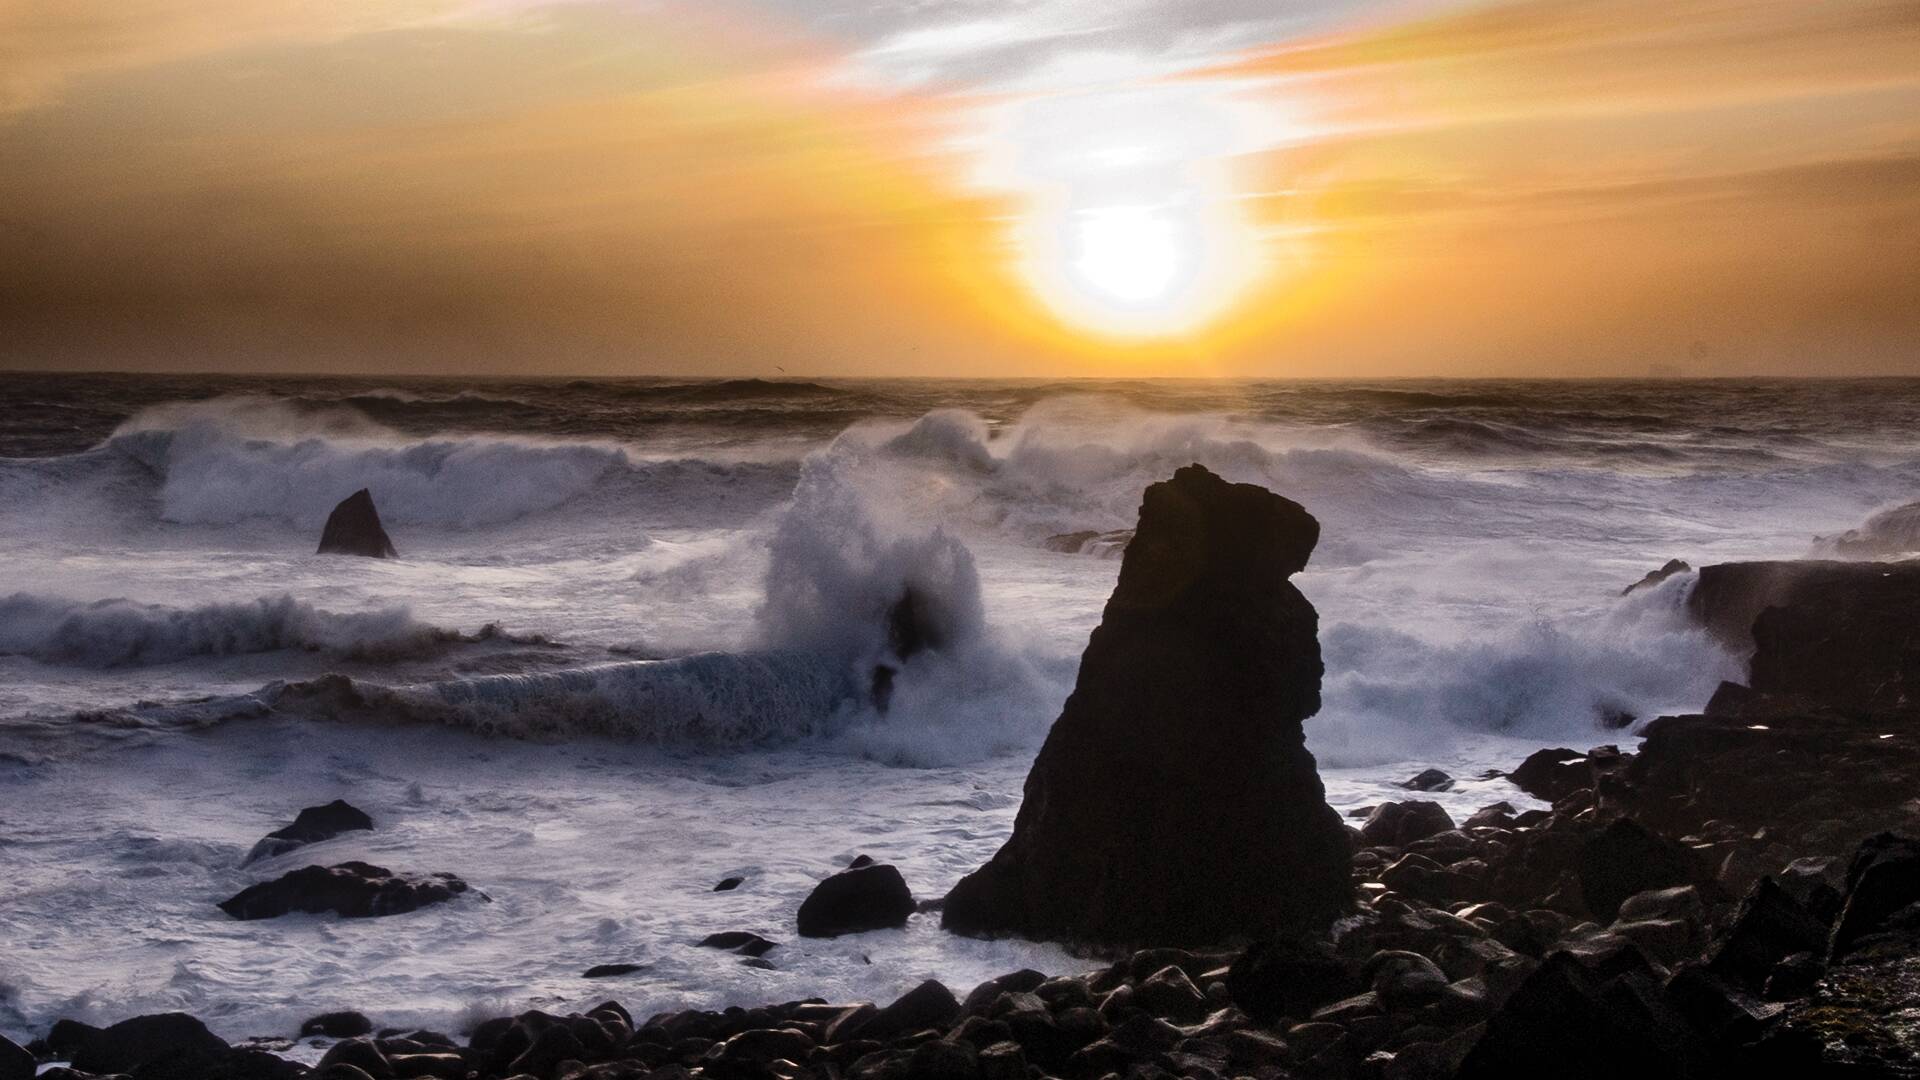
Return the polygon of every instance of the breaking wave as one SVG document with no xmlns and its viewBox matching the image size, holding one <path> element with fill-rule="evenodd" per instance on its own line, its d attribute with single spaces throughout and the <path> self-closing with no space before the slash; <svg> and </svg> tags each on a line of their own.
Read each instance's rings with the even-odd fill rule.
<svg viewBox="0 0 1920 1080">
<path fill-rule="evenodd" d="M 329 612 L 285 594 L 236 603 L 213 603 L 183 608 L 115 599 L 87 602 L 20 592 L 0 599 L 0 653 L 22 655 L 46 663 L 92 668 L 136 667 L 174 662 L 190 658 L 259 653 L 290 649 L 322 651 L 347 659 L 370 660 L 404 659 L 428 655 L 448 645 L 499 636 L 491 626 L 477 638 L 418 622 L 405 607 L 346 613 Z"/>
</svg>

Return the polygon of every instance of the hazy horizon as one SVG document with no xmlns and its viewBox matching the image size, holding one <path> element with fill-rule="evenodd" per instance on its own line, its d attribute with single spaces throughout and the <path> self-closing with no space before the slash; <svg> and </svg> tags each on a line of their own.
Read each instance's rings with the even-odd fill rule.
<svg viewBox="0 0 1920 1080">
<path fill-rule="evenodd" d="M 329 374 L 983 376 L 1483 377 L 1920 375 L 1920 7 L 1893 0 L 1818 3 L 1597 0 L 1081 4 L 1078 0 L 978 0 L 947 6 L 763 0 L 638 5 L 610 0 L 410 0 L 293 7 L 252 0 L 79 0 L 0 11 L 0 369 Z"/>
</svg>

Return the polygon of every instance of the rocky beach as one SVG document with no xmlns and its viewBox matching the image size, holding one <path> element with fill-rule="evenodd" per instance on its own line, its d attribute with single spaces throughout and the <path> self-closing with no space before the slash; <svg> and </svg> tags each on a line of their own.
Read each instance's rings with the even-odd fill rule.
<svg viewBox="0 0 1920 1080">
<path fill-rule="evenodd" d="M 614 994 L 585 1010 L 477 1017 L 462 1031 L 393 1029 L 354 1009 L 313 1016 L 296 1030 L 232 1045 L 181 1012 L 136 1016 L 99 1027 L 64 1018 L 24 1047 L 0 1040 L 0 1077 L 262 1080 L 761 1078 L 1004 1080 L 1201 1077 L 1409 1080 L 1520 1077 L 1911 1077 L 1920 1065 L 1920 746 L 1915 741 L 1920 561 L 1731 563 L 1702 566 L 1685 603 L 1691 618 L 1748 656 L 1743 679 L 1723 682 L 1698 714 L 1620 720 L 1640 737 L 1592 747 L 1542 749 L 1504 771 L 1533 808 L 1497 802 L 1457 818 L 1430 797 L 1460 782 L 1436 768 L 1408 777 L 1405 796 L 1340 815 L 1329 806 L 1301 725 L 1320 708 L 1324 666 L 1315 607 L 1290 583 L 1322 538 L 1311 508 L 1193 464 L 1150 486 L 1074 688 L 1031 770 L 1010 838 L 941 900 L 918 896 L 896 866 L 863 857 L 817 884 L 785 929 L 801 938 L 888 934 L 935 912 L 949 934 L 1059 941 L 1084 962 L 1078 975 L 1012 970 L 971 987 L 929 980 L 891 1001 L 804 999 L 636 1016 Z M 395 920 L 427 905 L 489 901 L 449 871 L 310 864 L 256 884 L 218 905 L 234 920 L 272 919 L 293 910 Z M 379 822 L 342 801 L 304 810 L 255 849 L 275 858 Z M 782 943 L 742 929 L 718 928 L 699 946 L 771 968 Z M 911 590 L 892 601 L 889 663 L 907 663 L 900 625 L 914 610 Z M 584 972 L 610 980 L 634 968 L 615 964 Z"/>
</svg>

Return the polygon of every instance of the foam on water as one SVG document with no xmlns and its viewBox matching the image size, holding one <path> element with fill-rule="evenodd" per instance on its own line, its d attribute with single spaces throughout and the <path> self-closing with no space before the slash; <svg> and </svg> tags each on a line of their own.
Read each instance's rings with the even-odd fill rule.
<svg viewBox="0 0 1920 1080">
<path fill-rule="evenodd" d="M 35 378 L 0 429 L 0 463 L 0 641 L 0 862 L 16 889 L 0 897 L 0 940 L 23 942 L 0 977 L 0 1030 L 27 1037 L 61 1014 L 102 1021 L 159 1008 L 189 1008 L 232 1036 L 273 1033 L 322 1008 L 365 1007 L 381 1023 L 455 1026 L 461 1016 L 620 997 L 637 1011 L 806 996 L 886 998 L 933 974 L 960 986 L 1013 967 L 1079 968 L 1049 947 L 949 939 L 922 915 L 905 932 L 810 944 L 791 937 L 792 912 L 813 881 L 862 851 L 901 863 L 918 894 L 932 896 L 991 854 L 1009 829 L 1028 762 L 1066 694 L 1119 562 L 1046 549 L 1049 536 L 1130 528 L 1144 487 L 1191 461 L 1296 498 L 1322 521 L 1324 539 L 1298 583 L 1319 611 L 1327 674 L 1322 712 L 1306 728 L 1333 803 L 1344 809 L 1405 795 L 1393 784 L 1431 764 L 1462 781 L 1440 799 L 1458 816 L 1518 792 L 1479 773 L 1512 765 L 1536 746 L 1631 740 L 1598 719 L 1695 708 L 1740 664 L 1680 618 L 1689 575 L 1622 598 L 1620 589 L 1663 561 L 1793 556 L 1920 492 L 1919 384 L 1468 384 L 541 382 L 489 385 L 220 381 L 221 397 L 176 381 Z M 399 869 L 456 871 L 494 898 L 385 920 L 230 923 L 211 905 L 269 871 L 359 856 Z M 371 810 L 382 828 L 244 871 L 238 858 L 297 809 L 337 797 Z M 370 486 L 403 557 L 368 561 L 314 556 L 317 527 L 336 499 Z M 768 973 L 690 942 L 735 928 L 785 941 Z M 904 656 L 892 622 L 905 596 L 927 648 Z M 586 983 L 579 971 L 617 960 L 648 965 L 627 982 Z M 513 632 L 490 643 L 438 637 L 493 622 Z M 91 448 L 61 434 L 77 415 L 97 427 Z M 874 696 L 876 667 L 894 669 L 884 712 Z M 707 891 L 732 873 L 750 880 L 737 894 Z"/>
</svg>

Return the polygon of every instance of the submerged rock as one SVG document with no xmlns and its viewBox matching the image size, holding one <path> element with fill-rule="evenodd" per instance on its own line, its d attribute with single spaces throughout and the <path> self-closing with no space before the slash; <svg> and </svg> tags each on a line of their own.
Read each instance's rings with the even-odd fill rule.
<svg viewBox="0 0 1920 1080">
<path fill-rule="evenodd" d="M 946 898 L 942 924 L 952 931 L 1119 943 L 1199 944 L 1292 930 L 1323 928 L 1351 905 L 1348 833 L 1326 800 L 1314 759 L 1304 746 L 1301 723 L 1319 709 L 1322 668 L 1314 608 L 1287 579 L 1305 566 L 1319 535 L 1318 522 L 1299 505 L 1255 485 L 1231 484 L 1196 464 L 1149 488 L 1114 591 L 1083 656 L 1075 689 L 1030 771 L 1013 835 L 989 863 L 961 881 Z"/>
<path fill-rule="evenodd" d="M 856 865 L 822 880 L 803 902 L 797 914 L 797 930 L 804 937 L 830 937 L 878 929 L 903 927 L 916 909 L 914 898 L 897 868 L 891 865 L 856 861 Z"/>
<path fill-rule="evenodd" d="M 399 875 L 383 867 L 355 861 L 328 867 L 312 865 L 288 873 L 273 881 L 255 884 L 218 905 L 233 918 L 244 920 L 272 918 L 294 912 L 333 912 L 352 918 L 401 914 L 450 899 L 469 890 L 468 884 L 453 874 L 441 873 L 421 876 Z"/>
<path fill-rule="evenodd" d="M 327 805 L 302 809 L 292 824 L 269 834 L 255 845 L 244 861 L 243 865 L 291 851 L 305 845 L 330 839 L 348 831 L 371 830 L 374 824 L 369 816 L 342 800 L 337 799 Z"/>
<path fill-rule="evenodd" d="M 328 516 L 317 550 L 317 554 L 337 554 L 381 558 L 397 557 L 397 552 L 383 527 L 369 490 L 363 488 L 340 502 Z"/>
<path fill-rule="evenodd" d="M 1679 559 L 1671 559 L 1660 568 L 1649 572 L 1639 580 L 1623 588 L 1621 596 L 1629 595 L 1638 590 L 1655 586 L 1676 574 L 1690 572 L 1692 568 L 1687 562 Z"/>
</svg>

